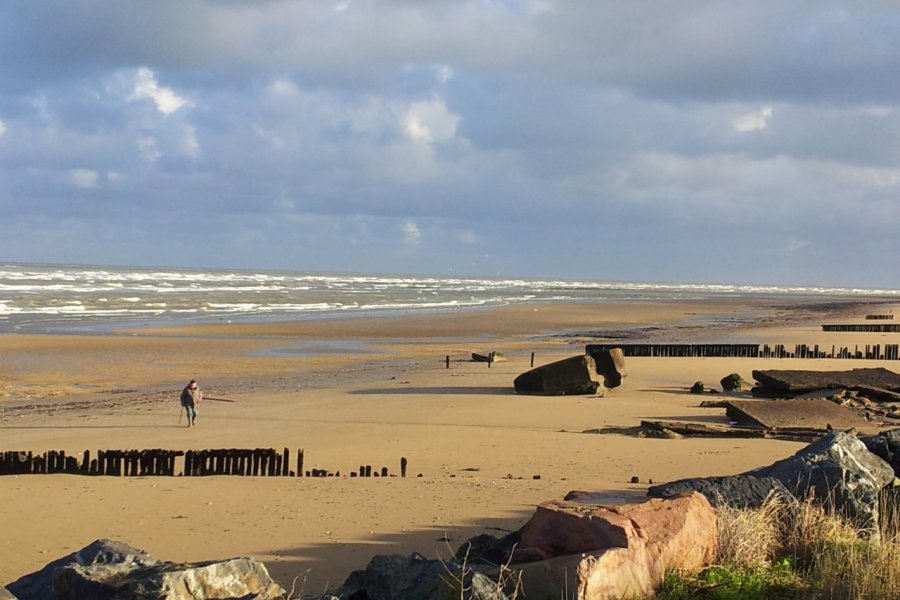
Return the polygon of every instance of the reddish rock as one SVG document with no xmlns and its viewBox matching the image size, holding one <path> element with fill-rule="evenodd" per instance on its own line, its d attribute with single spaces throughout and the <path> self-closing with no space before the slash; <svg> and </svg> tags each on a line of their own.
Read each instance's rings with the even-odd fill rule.
<svg viewBox="0 0 900 600">
<path fill-rule="evenodd" d="M 525 596 L 531 600 L 543 598 L 559 598 L 559 590 L 568 589 L 575 600 L 599 600 L 646 597 L 652 595 L 663 580 L 665 571 L 671 569 L 696 571 L 715 561 L 718 538 L 716 513 L 702 494 L 692 493 L 660 501 L 661 499 L 615 505 L 590 505 L 561 501 L 553 501 L 541 504 L 529 522 L 520 530 L 518 543 L 512 555 L 512 567 L 522 571 Z"/>
</svg>

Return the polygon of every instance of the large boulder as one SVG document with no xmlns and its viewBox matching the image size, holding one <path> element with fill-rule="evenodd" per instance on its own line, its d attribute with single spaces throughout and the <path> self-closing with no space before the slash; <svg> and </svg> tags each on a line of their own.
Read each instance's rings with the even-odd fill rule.
<svg viewBox="0 0 900 600">
<path fill-rule="evenodd" d="M 759 499 L 765 486 L 771 483 L 773 491 L 782 492 L 782 487 L 798 498 L 814 497 L 824 506 L 841 514 L 861 529 L 876 530 L 879 520 L 879 492 L 894 479 L 894 471 L 890 465 L 867 449 L 864 443 L 854 436 L 844 432 L 832 432 L 787 458 L 736 476 L 723 478 L 694 478 L 652 487 L 647 492 L 652 497 L 666 497 L 671 494 L 691 490 L 699 491 L 713 502 L 726 502 L 730 505 L 754 506 L 747 499 Z M 731 493 L 743 486 L 755 491 L 749 496 Z"/>
<path fill-rule="evenodd" d="M 646 597 L 653 594 L 662 581 L 666 570 L 697 571 L 715 560 L 718 538 L 716 512 L 702 494 L 693 493 L 674 498 L 610 505 L 593 505 L 562 501 L 542 503 L 525 526 L 510 536 L 516 544 L 499 542 L 505 548 L 512 548 L 509 567 L 521 573 L 523 596 L 531 600 L 556 600 L 561 590 L 568 590 L 571 598 L 578 600 L 605 600 Z M 502 562 L 502 557 L 497 556 L 494 562 Z"/>
<path fill-rule="evenodd" d="M 446 561 L 426 559 L 418 554 L 408 556 L 394 555 L 380 555 L 373 558 L 364 570 L 354 571 L 330 598 L 339 598 L 343 600 L 393 600 L 401 598 L 407 600 L 508 600 L 501 587 L 488 576 L 455 560 Z"/>
<path fill-rule="evenodd" d="M 120 542 L 108 540 L 97 540 L 82 549 L 51 562 L 39 571 L 26 575 L 7 585 L 8 590 L 21 600 L 43 600 L 57 598 L 53 589 L 53 574 L 56 569 L 72 565 L 90 566 L 116 564 L 131 565 L 135 568 L 150 568 L 160 563 L 145 552 Z"/>
<path fill-rule="evenodd" d="M 799 497 L 814 496 L 826 506 L 847 517 L 860 528 L 868 529 L 877 528 L 879 511 L 878 500 L 880 491 L 894 479 L 894 472 L 889 464 L 869 451 L 863 443 L 853 435 L 843 432 L 832 432 L 798 452 L 793 456 L 754 471 L 756 475 L 776 478 Z"/>
<path fill-rule="evenodd" d="M 153 568 L 136 569 L 129 565 L 96 565 L 88 567 L 80 565 L 71 565 L 57 569 L 54 573 L 54 590 L 59 600 L 187 600 L 210 599 L 272 600 L 284 597 L 284 590 L 272 580 L 263 564 L 252 559 L 243 557 L 222 561 L 180 565 L 169 563 L 162 563 Z"/>
<path fill-rule="evenodd" d="M 514 381 L 514 386 L 517 393 L 531 395 L 587 395 L 596 393 L 602 383 L 598 379 L 595 359 L 588 355 L 579 355 L 537 367 L 518 376 Z"/>
<path fill-rule="evenodd" d="M 21 579 L 8 587 L 22 600 L 184 600 L 217 599 L 268 600 L 284 597 L 285 591 L 272 580 L 263 564 L 248 558 L 236 558 L 223 561 L 191 564 L 175 564 L 154 559 L 142 551 L 117 542 L 98 540 L 82 550 L 50 564 L 40 571 Z"/>
</svg>

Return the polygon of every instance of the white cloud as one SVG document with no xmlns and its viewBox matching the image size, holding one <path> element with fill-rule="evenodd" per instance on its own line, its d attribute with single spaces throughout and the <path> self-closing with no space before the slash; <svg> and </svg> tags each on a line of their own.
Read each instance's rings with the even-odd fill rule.
<svg viewBox="0 0 900 600">
<path fill-rule="evenodd" d="M 281 212 L 292 212 L 295 208 L 295 203 L 291 199 L 286 192 L 282 191 L 274 201 L 272 207 Z"/>
<path fill-rule="evenodd" d="M 105 175 L 107 181 L 111 183 L 117 183 L 123 181 L 125 178 L 123 174 L 119 172 L 115 171 L 108 171 Z"/>
<path fill-rule="evenodd" d="M 2 121 L 0 121 L 0 136 L 4 135 L 7 129 L 5 123 Z"/>
<path fill-rule="evenodd" d="M 69 171 L 69 180 L 76 186 L 83 189 L 89 189 L 97 187 L 100 179 L 100 175 L 96 170 L 82 169 L 74 169 Z"/>
<path fill-rule="evenodd" d="M 479 243 L 479 240 L 476 234 L 471 230 L 466 230 L 461 232 L 460 237 L 460 241 L 465 244 L 471 245 L 475 245 Z"/>
<path fill-rule="evenodd" d="M 193 104 L 187 99 L 178 95 L 170 88 L 160 86 L 153 71 L 143 66 L 134 74 L 133 88 L 129 100 L 152 99 L 159 111 L 167 116 L 183 107 L 189 107 Z"/>
<path fill-rule="evenodd" d="M 266 87 L 266 91 L 269 96 L 277 99 L 290 98 L 296 96 L 299 92 L 299 90 L 295 83 L 287 79 L 281 78 L 276 78 Z"/>
<path fill-rule="evenodd" d="M 415 246 L 421 244 L 422 234 L 418 226 L 414 221 L 410 220 L 403 224 L 404 239 L 404 243 L 408 245 Z"/>
<path fill-rule="evenodd" d="M 435 76 L 438 81 L 443 84 L 449 82 L 453 78 L 454 74 L 453 69 L 448 65 L 437 65 L 433 67 L 435 71 Z"/>
<path fill-rule="evenodd" d="M 413 102 L 403 116 L 403 129 L 406 136 L 413 141 L 427 143 L 432 143 L 450 140 L 455 136 L 460 117 L 450 112 L 442 99 L 436 98 L 429 101 Z"/>
<path fill-rule="evenodd" d="M 756 111 L 735 118 L 732 122 L 734 129 L 742 133 L 766 129 L 769 121 L 773 114 L 773 108 L 770 106 L 764 106 Z"/>
<path fill-rule="evenodd" d="M 784 248 L 786 252 L 790 253 L 794 253 L 799 251 L 812 245 L 809 241 L 803 240 L 796 238 L 791 237 L 787 241 Z"/>
<path fill-rule="evenodd" d="M 152 136 L 140 136 L 136 141 L 140 155 L 146 162 L 153 162 L 160 158 L 162 154 L 157 147 L 157 140 Z"/>
<path fill-rule="evenodd" d="M 179 150 L 181 154 L 194 158 L 198 156 L 200 152 L 200 148 L 196 133 L 196 128 L 191 125 L 185 125 L 183 128 L 181 137 L 179 143 Z"/>
</svg>

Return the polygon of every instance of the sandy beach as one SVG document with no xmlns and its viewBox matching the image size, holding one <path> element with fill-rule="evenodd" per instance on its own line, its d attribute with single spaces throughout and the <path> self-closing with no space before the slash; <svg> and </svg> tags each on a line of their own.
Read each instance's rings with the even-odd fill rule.
<svg viewBox="0 0 900 600">
<path fill-rule="evenodd" d="M 149 327 L 66 335 L 0 334 L 0 450 L 84 450 L 142 448 L 303 448 L 307 467 L 348 473 L 364 463 L 398 472 L 401 456 L 409 459 L 408 478 L 88 477 L 66 475 L 0 476 L 0 584 L 5 584 L 99 538 L 121 540 L 168 561 L 197 561 L 249 555 L 264 561 L 277 581 L 288 587 L 296 575 L 307 593 L 337 585 L 376 554 L 419 552 L 428 556 L 448 556 L 465 540 L 480 533 L 502 534 L 521 525 L 537 503 L 579 490 L 643 496 L 648 482 L 743 471 L 791 455 L 802 443 L 771 440 L 711 439 L 647 440 L 624 433 L 584 433 L 591 430 L 635 427 L 643 418 L 726 423 L 722 411 L 698 407 L 698 398 L 686 391 L 695 380 L 716 386 L 722 377 L 736 371 L 749 381 L 752 369 L 798 368 L 823 370 L 875 366 L 898 370 L 891 361 L 629 358 L 624 384 L 602 396 L 531 397 L 515 395 L 511 381 L 530 367 L 532 352 L 537 365 L 581 353 L 585 343 L 625 336 L 630 340 L 790 343 L 853 345 L 897 343 L 897 334 L 822 333 L 821 323 L 861 319 L 867 312 L 897 309 L 893 306 L 722 297 L 714 300 L 629 303 L 517 305 L 488 310 L 295 321 L 287 323 L 226 323 L 180 327 Z M 197 427 L 189 430 L 179 419 L 178 393 L 190 378 L 198 379 L 206 395 L 234 399 L 235 403 L 203 402 Z M 490 366 L 469 360 L 471 352 L 500 351 L 509 359 Z"/>
</svg>

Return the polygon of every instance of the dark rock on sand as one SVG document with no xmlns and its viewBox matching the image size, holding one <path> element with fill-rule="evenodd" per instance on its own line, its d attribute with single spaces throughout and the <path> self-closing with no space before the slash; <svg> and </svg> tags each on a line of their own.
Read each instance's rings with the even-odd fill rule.
<svg viewBox="0 0 900 600">
<path fill-rule="evenodd" d="M 756 508 L 762 505 L 768 497 L 790 497 L 790 491 L 784 486 L 780 480 L 770 477 L 759 477 L 751 475 L 737 475 L 716 477 L 684 479 L 650 487 L 647 492 L 649 497 L 667 498 L 694 491 L 701 493 L 708 499 L 713 506 L 729 506 L 739 508 Z"/>
<path fill-rule="evenodd" d="M 894 471 L 895 477 L 900 477 L 900 428 L 895 428 L 890 430 L 879 432 L 878 434 L 863 436 L 859 438 L 866 446 L 869 451 L 878 456 L 890 464 Z"/>
<path fill-rule="evenodd" d="M 690 389 L 690 393 L 695 394 L 704 394 L 704 385 L 702 381 L 696 381 Z"/>
<path fill-rule="evenodd" d="M 56 569 L 71 565 L 80 565 L 89 567 L 95 565 L 122 564 L 129 564 L 137 568 L 152 567 L 160 563 L 143 551 L 123 543 L 109 540 L 96 540 L 84 548 L 47 564 L 43 569 L 24 576 L 12 583 L 7 584 L 7 588 L 21 600 L 39 600 L 52 599 L 57 597 L 53 589 L 53 574 Z"/>
<path fill-rule="evenodd" d="M 236 558 L 223 561 L 188 564 L 178 564 L 155 560 L 144 552 L 118 542 L 98 540 L 82 550 L 50 564 L 43 569 L 19 580 L 8 587 L 22 600 L 195 600 L 199 598 L 240 598 L 244 600 L 267 600 L 283 597 L 285 591 L 272 580 L 263 564 L 248 558 Z"/>
<path fill-rule="evenodd" d="M 462 564 L 455 561 L 428 560 L 416 553 L 409 556 L 393 555 L 380 555 L 373 558 L 364 570 L 354 571 L 332 597 L 337 597 L 343 600 L 393 600 L 402 598 L 408 600 L 458 600 L 462 598 L 469 600 L 508 600 L 506 596 L 497 584 L 487 575 L 468 567 L 464 569 Z"/>
<path fill-rule="evenodd" d="M 747 382 L 737 373 L 732 373 L 722 378 L 720 381 L 723 391 L 728 392 L 735 391 L 739 391 L 748 387 Z"/>
</svg>

